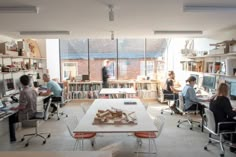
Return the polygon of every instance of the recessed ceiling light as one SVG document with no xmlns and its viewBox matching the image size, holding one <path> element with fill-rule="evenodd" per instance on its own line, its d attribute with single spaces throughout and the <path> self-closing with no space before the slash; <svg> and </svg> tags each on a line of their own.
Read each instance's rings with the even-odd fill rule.
<svg viewBox="0 0 236 157">
<path fill-rule="evenodd" d="M 35 6 L 0 6 L 0 13 L 8 14 L 11 13 L 18 13 L 16 14 L 21 13 L 29 13 L 38 14 L 39 12 L 39 8 Z"/>
<path fill-rule="evenodd" d="M 70 35 L 70 31 L 20 31 L 20 35 Z"/>
<path fill-rule="evenodd" d="M 176 30 L 172 31 L 174 30 L 171 31 L 167 30 L 161 30 L 157 31 L 158 30 L 154 31 L 154 34 L 161 34 L 176 35 L 192 35 L 196 34 L 194 35 L 198 34 L 201 35 L 199 34 L 203 34 L 203 32 L 198 30 L 190 31 L 185 31 L 187 30 L 182 31 Z"/>
</svg>

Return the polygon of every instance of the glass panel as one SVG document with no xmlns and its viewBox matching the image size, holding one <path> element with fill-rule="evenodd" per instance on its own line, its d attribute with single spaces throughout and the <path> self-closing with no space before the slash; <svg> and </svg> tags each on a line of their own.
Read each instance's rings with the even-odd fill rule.
<svg viewBox="0 0 236 157">
<path fill-rule="evenodd" d="M 75 39 L 71 40 L 61 39 L 60 42 L 61 70 L 61 76 L 62 80 L 70 79 L 71 80 L 75 79 L 77 75 L 87 75 L 88 73 L 88 40 L 86 39 Z"/>
<path fill-rule="evenodd" d="M 160 62 L 163 63 L 162 61 L 164 60 L 164 52 L 166 48 L 167 44 L 167 39 L 161 38 L 159 39 L 146 39 L 146 67 L 147 73 L 146 73 L 148 78 L 156 80 L 158 76 L 157 75 L 157 74 L 161 75 L 163 73 L 164 69 L 164 67 L 163 66 L 160 70 Z M 158 74 L 157 72 L 158 70 Z"/>
<path fill-rule="evenodd" d="M 107 59 L 110 60 L 110 66 L 108 69 L 110 75 L 110 79 L 115 79 L 116 77 L 116 55 L 117 57 L 116 48 L 116 40 L 104 39 L 89 39 L 89 45 L 90 63 L 90 74 L 91 80 L 102 80 L 102 75 L 101 70 L 103 65 L 103 61 Z"/>
<path fill-rule="evenodd" d="M 118 42 L 118 54 L 119 52 L 118 59 L 118 78 L 119 80 L 136 79 L 138 75 L 141 75 L 140 62 L 144 60 L 144 39 L 119 39 Z"/>
</svg>

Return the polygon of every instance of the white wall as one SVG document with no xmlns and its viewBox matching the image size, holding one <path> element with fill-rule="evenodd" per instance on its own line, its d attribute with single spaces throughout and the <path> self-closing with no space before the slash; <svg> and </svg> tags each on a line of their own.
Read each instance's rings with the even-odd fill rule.
<svg viewBox="0 0 236 157">
<path fill-rule="evenodd" d="M 60 72 L 59 55 L 59 39 L 47 39 L 46 42 L 46 46 L 47 62 L 47 68 L 48 68 L 51 79 L 56 78 L 60 79 Z"/>
</svg>

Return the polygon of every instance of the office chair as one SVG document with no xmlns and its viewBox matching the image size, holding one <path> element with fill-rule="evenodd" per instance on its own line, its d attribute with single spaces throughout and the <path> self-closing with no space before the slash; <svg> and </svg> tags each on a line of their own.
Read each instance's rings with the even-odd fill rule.
<svg viewBox="0 0 236 157">
<path fill-rule="evenodd" d="M 39 137 L 43 139 L 43 144 L 47 143 L 46 142 L 46 139 L 50 137 L 52 135 L 49 133 L 40 133 L 38 130 L 39 124 L 40 126 L 40 121 L 45 120 L 47 120 L 48 116 L 48 114 L 47 114 L 49 110 L 51 101 L 51 97 L 48 102 L 48 104 L 45 111 L 43 112 L 36 112 L 35 114 L 35 118 L 28 120 L 26 120 L 22 122 L 22 126 L 27 127 L 33 127 L 35 128 L 35 132 L 30 134 L 26 134 L 21 138 L 21 142 L 23 142 L 25 139 L 25 137 L 30 136 L 27 140 L 25 144 L 25 147 L 29 146 L 29 144 L 30 140 L 34 138 L 35 137 Z M 47 137 L 44 137 L 43 134 L 47 134 Z"/>
<path fill-rule="evenodd" d="M 69 118 L 65 119 L 65 123 L 70 134 L 72 138 L 76 140 L 73 148 L 73 151 L 77 150 L 78 146 L 82 149 L 79 150 L 83 150 L 83 143 L 85 139 L 90 139 L 91 141 L 91 143 L 92 147 L 93 147 L 95 143 L 95 139 L 96 133 L 75 133 L 73 132 L 75 128 L 76 128 L 79 123 L 79 121 L 77 117 L 75 116 L 70 116 Z"/>
<path fill-rule="evenodd" d="M 162 116 L 156 116 L 154 120 L 154 125 L 156 126 L 157 130 L 156 132 L 135 132 L 134 135 L 137 139 L 138 145 L 137 155 L 138 157 L 138 153 L 144 153 L 153 154 L 157 154 L 157 148 L 155 140 L 156 139 L 159 137 L 162 131 L 165 121 L 164 117 Z M 148 139 L 149 141 L 149 152 L 140 152 L 139 149 L 141 148 L 142 144 L 142 139 Z M 151 146 L 150 148 L 151 141 L 152 141 L 155 147 L 155 152 L 151 152 Z"/>
<path fill-rule="evenodd" d="M 221 126 L 226 125 L 231 125 L 236 124 L 236 122 L 219 122 L 217 126 L 216 126 L 216 124 L 213 112 L 211 111 L 207 108 L 205 108 L 206 122 L 204 126 L 204 127 L 209 133 L 209 139 L 208 143 L 204 146 L 204 150 L 208 150 L 207 146 L 210 144 L 217 143 L 221 144 L 220 145 L 221 152 L 220 155 L 222 157 L 224 157 L 224 150 L 223 143 L 225 142 L 223 136 L 225 134 L 229 134 L 236 133 L 236 131 L 230 131 L 220 130 Z M 217 127 L 217 131 L 216 132 L 216 127 Z M 231 142 L 229 141 L 228 141 L 229 143 Z"/>
<path fill-rule="evenodd" d="M 58 121 L 59 119 L 60 121 L 60 116 L 66 115 L 64 116 L 68 117 L 68 115 L 62 111 L 60 111 L 61 105 L 62 104 L 64 103 L 64 97 L 63 99 L 64 92 L 62 89 L 62 93 L 60 97 L 54 97 L 53 95 L 52 99 L 52 103 L 56 105 L 57 109 L 56 112 Z M 54 113 L 50 114 L 53 116 L 54 116 Z"/>
<path fill-rule="evenodd" d="M 184 103 L 184 98 L 182 94 L 183 93 L 179 93 L 179 106 L 177 106 L 177 109 L 183 114 L 181 115 L 186 115 L 186 118 L 182 119 L 179 119 L 178 122 L 177 127 L 180 127 L 180 125 L 186 122 L 190 125 L 190 128 L 188 129 L 192 130 L 193 128 L 193 123 L 197 123 L 199 124 L 198 127 L 200 127 L 200 122 L 192 120 L 191 116 L 189 115 L 194 114 L 196 115 L 199 111 L 198 109 L 194 110 L 185 110 Z"/>
<path fill-rule="evenodd" d="M 169 93 L 165 90 L 160 91 L 162 92 L 163 100 L 163 101 L 167 101 L 168 107 L 166 107 L 161 109 L 161 114 L 163 114 L 165 112 L 170 112 L 170 113 L 172 116 L 174 112 L 171 108 L 171 103 L 174 102 L 175 102 L 175 94 L 173 93 Z"/>
</svg>

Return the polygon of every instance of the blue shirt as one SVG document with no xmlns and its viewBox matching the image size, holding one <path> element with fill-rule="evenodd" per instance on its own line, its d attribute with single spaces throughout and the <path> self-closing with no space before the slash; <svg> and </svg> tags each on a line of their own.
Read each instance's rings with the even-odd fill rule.
<svg viewBox="0 0 236 157">
<path fill-rule="evenodd" d="M 62 89 L 58 83 L 54 81 L 50 80 L 47 84 L 47 88 L 52 92 L 53 92 L 53 96 L 58 97 L 62 96 Z"/>
<path fill-rule="evenodd" d="M 187 85 L 183 88 L 182 93 L 182 94 L 184 98 L 185 103 L 184 105 L 184 109 L 186 110 L 192 106 L 192 105 L 197 103 L 201 101 L 201 100 L 196 97 L 196 94 L 194 89 L 191 85 Z"/>
</svg>

